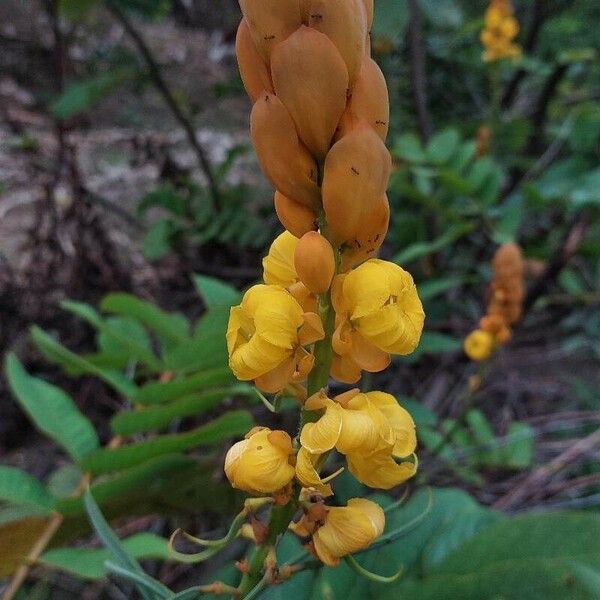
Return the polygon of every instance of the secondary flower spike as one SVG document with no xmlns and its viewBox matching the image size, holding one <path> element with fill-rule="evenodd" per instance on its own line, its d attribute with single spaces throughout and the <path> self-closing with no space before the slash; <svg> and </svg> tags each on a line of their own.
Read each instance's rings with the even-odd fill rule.
<svg viewBox="0 0 600 600">
<path fill-rule="evenodd" d="M 484 46 L 485 50 L 483 57 L 485 62 L 491 62 L 507 58 L 512 58 L 521 55 L 521 48 L 513 42 L 519 31 L 519 25 L 517 21 L 514 17 L 514 12 L 510 0 L 492 0 L 485 14 L 485 26 L 480 36 L 481 41 Z"/>
<path fill-rule="evenodd" d="M 464 350 L 471 360 L 478 361 L 488 360 L 497 347 L 507 343 L 512 335 L 511 326 L 519 320 L 521 316 L 525 291 L 524 284 L 524 263 L 520 247 L 513 243 L 508 243 L 500 246 L 494 256 L 492 264 L 493 270 L 493 277 L 490 287 L 490 296 L 486 313 L 480 320 L 479 328 L 468 335 L 464 342 Z"/>
</svg>

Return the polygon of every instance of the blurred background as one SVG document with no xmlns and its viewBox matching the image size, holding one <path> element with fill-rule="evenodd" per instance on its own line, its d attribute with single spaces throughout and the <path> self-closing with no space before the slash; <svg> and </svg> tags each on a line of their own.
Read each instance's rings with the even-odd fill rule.
<svg viewBox="0 0 600 600">
<path fill-rule="evenodd" d="M 0 465 L 11 468 L 0 474 L 0 591 L 46 531 L 57 510 L 61 518 L 16 595 L 23 598 L 123 598 L 123 590 L 102 578 L 102 561 L 95 555 L 83 566 L 55 550 L 81 545 L 92 548 L 78 491 L 90 472 L 102 509 L 117 520 L 119 536 L 137 539 L 152 574 L 171 586 L 191 585 L 241 553 L 237 548 L 202 568 L 165 563 L 165 539 L 177 525 L 194 532 L 220 530 L 241 500 L 224 483 L 220 468 L 228 440 L 245 432 L 251 419 L 294 428 L 290 413 L 267 416 L 249 388 L 231 381 L 222 337 L 228 308 L 244 288 L 261 278 L 261 259 L 281 227 L 272 208 L 272 189 L 261 173 L 247 136 L 250 106 L 237 71 L 234 44 L 240 14 L 236 0 L 5 0 L 0 5 L 0 353 L 7 357 L 0 381 Z M 421 447 L 419 487 L 428 484 L 453 491 L 439 500 L 453 510 L 469 501 L 485 516 L 489 506 L 511 513 L 577 510 L 594 514 L 600 504 L 600 220 L 600 2 L 585 0 L 514 0 L 522 56 L 499 63 L 483 63 L 479 36 L 487 3 L 479 0 L 376 0 L 371 50 L 387 78 L 392 112 L 388 145 L 395 161 L 389 192 L 393 220 L 381 256 L 411 270 L 428 314 L 419 350 L 363 384 L 394 393 L 416 418 Z M 523 319 L 483 373 L 462 352 L 462 341 L 486 310 L 492 257 L 499 244 L 516 240 L 526 257 L 527 294 Z M 101 446 L 138 448 L 113 463 Z M 478 528 L 470 521 L 454 537 L 455 545 Z M 351 495 L 358 485 L 346 474 L 341 494 Z M 142 422 L 130 408 L 150 405 Z"/>
</svg>

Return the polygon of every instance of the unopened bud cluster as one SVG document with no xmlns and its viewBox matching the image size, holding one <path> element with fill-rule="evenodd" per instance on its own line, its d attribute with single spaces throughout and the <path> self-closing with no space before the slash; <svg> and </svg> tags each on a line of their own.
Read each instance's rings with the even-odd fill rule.
<svg viewBox="0 0 600 600">
<path fill-rule="evenodd" d="M 384 529 L 383 510 L 368 500 L 354 499 L 345 507 L 326 507 L 322 499 L 332 495 L 330 480 L 319 475 L 324 462 L 334 449 L 345 457 L 349 470 L 365 485 L 386 490 L 407 480 L 416 473 L 416 434 L 412 418 L 389 393 L 352 390 L 331 399 L 325 390 L 329 376 L 346 385 L 358 382 L 363 371 L 378 372 L 390 365 L 390 355 L 407 355 L 418 346 L 425 315 L 411 275 L 398 265 L 375 258 L 388 230 L 390 211 L 386 192 L 392 161 L 384 143 L 388 131 L 389 103 L 385 77 L 370 56 L 369 30 L 373 19 L 373 0 L 239 0 L 243 15 L 237 34 L 236 49 L 242 80 L 253 103 L 250 121 L 251 138 L 262 169 L 275 188 L 274 209 L 286 231 L 276 238 L 263 262 L 263 284 L 250 287 L 239 306 L 232 308 L 227 334 L 231 370 L 240 380 L 251 381 L 263 392 L 293 394 L 302 405 L 305 418 L 295 445 L 287 433 L 258 427 L 230 449 L 224 469 L 233 486 L 252 494 L 275 494 L 278 503 L 294 502 L 305 511 L 293 528 L 324 563 L 334 566 L 340 557 L 368 546 Z"/>
<path fill-rule="evenodd" d="M 511 337 L 511 326 L 519 320 L 521 316 L 524 296 L 524 263 L 520 247 L 513 243 L 500 245 L 493 259 L 493 277 L 490 287 L 490 296 L 486 315 L 480 319 L 480 328 L 470 333 L 465 340 L 464 347 L 466 353 L 472 360 L 477 361 L 487 360 L 492 354 L 495 348 L 508 342 Z"/>
<path fill-rule="evenodd" d="M 485 49 L 483 56 L 484 62 L 492 62 L 507 58 L 513 58 L 521 54 L 521 48 L 513 42 L 519 31 L 519 25 L 514 16 L 514 12 L 510 0 L 492 0 L 485 14 L 484 20 L 485 26 L 480 35 L 481 41 Z"/>
</svg>

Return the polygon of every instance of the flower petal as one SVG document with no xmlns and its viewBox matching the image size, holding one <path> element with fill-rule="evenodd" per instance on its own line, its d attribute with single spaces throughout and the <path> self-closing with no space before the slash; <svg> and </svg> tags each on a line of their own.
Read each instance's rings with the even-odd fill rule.
<svg viewBox="0 0 600 600">
<path fill-rule="evenodd" d="M 311 454 L 322 454 L 330 450 L 336 445 L 342 429 L 342 419 L 341 408 L 332 403 L 327 408 L 323 416 L 317 422 L 305 424 L 301 432 L 300 439 L 301 445 L 307 449 Z"/>
</svg>

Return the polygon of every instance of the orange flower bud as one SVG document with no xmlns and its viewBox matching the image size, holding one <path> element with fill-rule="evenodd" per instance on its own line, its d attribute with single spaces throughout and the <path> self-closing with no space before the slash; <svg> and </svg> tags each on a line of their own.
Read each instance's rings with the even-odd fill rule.
<svg viewBox="0 0 600 600">
<path fill-rule="evenodd" d="M 365 8 L 367 19 L 367 30 L 370 31 L 372 26 L 374 14 L 374 0 L 363 0 Z"/>
<path fill-rule="evenodd" d="M 309 207 L 317 207 L 320 199 L 319 189 L 316 183 L 317 165 L 304 146 L 300 142 L 292 118 L 278 97 L 265 92 L 255 103 L 251 115 L 251 138 L 263 170 L 274 186 L 289 198 Z"/>
<path fill-rule="evenodd" d="M 269 70 L 258 51 L 252 39 L 250 30 L 246 20 L 242 19 L 237 30 L 236 41 L 236 53 L 240 74 L 245 88 L 252 101 L 255 102 L 263 91 L 273 92 L 273 87 Z"/>
<path fill-rule="evenodd" d="M 354 239 L 361 230 L 362 223 L 373 211 L 384 194 L 386 189 L 391 169 L 391 157 L 383 142 L 369 126 L 363 122 L 356 129 L 336 143 L 326 157 L 322 190 L 323 204 L 329 225 L 336 242 L 345 242 Z"/>
<path fill-rule="evenodd" d="M 294 262 L 297 274 L 302 282 L 315 294 L 320 294 L 324 292 L 329 288 L 335 272 L 335 259 L 333 250 L 329 242 L 319 233 L 315 231 L 310 231 L 303 236 L 298 242 L 294 256 Z"/>
<path fill-rule="evenodd" d="M 493 261 L 494 279 L 497 280 L 510 277 L 523 277 L 524 266 L 521 251 L 518 245 L 513 243 L 505 243 L 499 247 L 495 254 Z"/>
<path fill-rule="evenodd" d="M 362 62 L 362 66 L 352 91 L 352 95 L 347 108 L 359 119 L 364 119 L 385 142 L 389 127 L 389 117 L 390 113 L 388 88 L 384 76 L 376 62 L 365 55 Z"/>
<path fill-rule="evenodd" d="M 316 215 L 314 211 L 302 204 L 288 198 L 278 191 L 275 191 L 274 204 L 276 213 L 282 225 L 295 237 L 300 238 L 306 233 L 317 229 L 316 222 Z"/>
<path fill-rule="evenodd" d="M 354 82 L 360 69 L 362 59 L 364 54 L 367 34 L 367 19 L 366 8 L 363 0 L 311 0 L 309 16 L 309 25 L 315 29 L 327 35 L 333 42 L 339 51 L 347 66 L 350 84 Z"/>
<path fill-rule="evenodd" d="M 241 10 L 248 23 L 257 50 L 268 65 L 273 48 L 294 32 L 301 24 L 301 18 L 298 0 L 278 0 L 274 2 L 270 0 L 239 0 Z"/>
<path fill-rule="evenodd" d="M 299 137 L 317 159 L 323 159 L 328 151 L 338 123 L 345 109 L 348 84 L 348 71 L 340 54 L 331 40 L 325 35 L 313 29 L 302 26 L 296 32 L 274 49 L 271 62 L 273 82 L 276 93 L 288 110 L 296 125 Z"/>
<path fill-rule="evenodd" d="M 308 25 L 309 23 L 310 8 L 312 0 L 299 0 L 300 9 L 302 21 L 304 25 Z"/>
<path fill-rule="evenodd" d="M 376 256 L 379 249 L 383 243 L 388 230 L 390 217 L 390 210 L 387 195 L 384 195 L 371 212 L 361 224 L 358 232 L 353 240 L 349 242 L 342 250 L 342 258 L 340 268 L 340 272 L 345 272 L 365 261 Z"/>
</svg>

